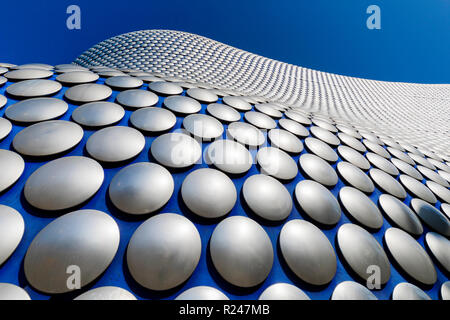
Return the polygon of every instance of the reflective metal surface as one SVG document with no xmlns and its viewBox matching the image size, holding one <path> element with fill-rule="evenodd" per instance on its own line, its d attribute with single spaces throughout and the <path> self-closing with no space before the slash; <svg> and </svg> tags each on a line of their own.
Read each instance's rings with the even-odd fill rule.
<svg viewBox="0 0 450 320">
<path fill-rule="evenodd" d="M 207 112 L 211 115 L 223 122 L 233 122 L 238 121 L 242 118 L 241 117 L 240 113 L 231 107 L 228 106 L 223 104 L 216 103 L 212 103 L 207 106 Z"/>
<path fill-rule="evenodd" d="M 68 100 L 79 103 L 84 103 L 97 101 L 104 100 L 111 96 L 112 90 L 108 87 L 104 85 L 100 84 L 81 84 L 70 88 L 65 92 L 65 96 Z"/>
<path fill-rule="evenodd" d="M 202 154 L 202 151 L 200 145 L 197 141 L 185 134 L 181 133 L 167 133 L 156 138 L 151 145 L 151 154 L 158 162 L 165 166 L 175 168 L 182 168 L 191 166 L 199 160 Z"/>
<path fill-rule="evenodd" d="M 34 207 L 44 210 L 60 210 L 70 208 L 82 203 L 88 199 L 97 192 L 103 182 L 104 176 L 103 168 L 95 161 L 89 158 L 77 156 L 72 156 L 54 160 L 44 165 L 31 174 L 26 183 L 24 189 L 24 195 L 26 200 Z"/>
<path fill-rule="evenodd" d="M 352 187 L 342 187 L 339 192 L 339 199 L 348 214 L 352 217 L 359 223 L 364 226 L 373 229 L 379 229 L 383 224 L 383 218 L 380 212 L 377 207 L 372 201 L 372 200 L 359 190 Z"/>
<path fill-rule="evenodd" d="M 14 184 L 21 176 L 24 170 L 25 165 L 24 161 L 20 155 L 12 151 L 0 149 L 0 192 L 2 192 Z"/>
<path fill-rule="evenodd" d="M 307 294 L 298 288 L 290 284 L 286 283 L 277 283 L 270 286 L 263 291 L 260 296 L 258 300 L 310 300 Z"/>
<path fill-rule="evenodd" d="M 185 117 L 183 121 L 183 127 L 190 133 L 194 136 L 202 139 L 207 141 L 221 137 L 224 130 L 223 126 L 219 121 L 212 117 L 207 115 L 201 114 L 192 114 Z"/>
<path fill-rule="evenodd" d="M 253 160 L 252 156 L 248 150 L 241 144 L 231 140 L 217 140 L 209 145 L 206 151 L 206 155 L 205 157 L 207 162 L 212 164 L 219 169 L 225 172 L 232 174 L 241 174 L 247 172 L 253 164 Z"/>
<path fill-rule="evenodd" d="M 315 226 L 311 223 L 304 220 L 295 219 L 286 223 L 281 230 L 279 239 L 280 247 L 283 256 L 291 270 L 300 278 L 308 283 L 315 285 L 323 285 L 330 282 L 335 275 L 337 266 L 336 257 L 332 246 L 325 235 Z"/>
<path fill-rule="evenodd" d="M 337 233 L 337 241 L 340 249 L 345 260 L 354 272 L 365 281 L 371 274 L 367 272 L 369 266 L 378 266 L 380 271 L 379 275 L 381 284 L 385 284 L 389 279 L 391 274 L 389 261 L 382 247 L 372 235 L 362 228 L 354 224 L 350 224 L 346 223 L 340 227 Z"/>
<path fill-rule="evenodd" d="M 322 224 L 333 225 L 339 221 L 341 216 L 341 209 L 337 200 L 329 190 L 320 183 L 310 180 L 303 180 L 296 185 L 295 194 L 296 199 L 302 210 L 312 219 Z"/>
<path fill-rule="evenodd" d="M 303 145 L 301 141 L 293 134 L 288 131 L 280 129 L 273 129 L 269 131 L 268 136 L 273 147 L 279 148 L 289 153 L 298 154 L 303 150 Z"/>
<path fill-rule="evenodd" d="M 242 122 L 233 122 L 228 125 L 227 134 L 233 139 L 243 144 L 243 145 L 247 145 L 251 147 L 256 147 L 261 145 L 265 142 L 265 138 L 262 132 L 257 128 L 250 124 Z"/>
<path fill-rule="evenodd" d="M 109 187 L 109 195 L 112 202 L 117 208 L 124 212 L 137 215 L 151 213 L 163 207 L 171 197 L 174 190 L 174 182 L 172 177 L 168 170 L 157 164 L 151 163 L 140 162 L 128 166 L 120 170 L 113 178 Z"/>
<path fill-rule="evenodd" d="M 17 133 L 13 140 L 12 144 L 15 150 L 23 155 L 36 157 L 54 155 L 69 150 L 78 144 L 83 137 L 84 133 L 83 129 L 77 124 L 73 122 L 61 120 L 52 120 L 38 123 L 30 126 Z"/>
<path fill-rule="evenodd" d="M 379 206 L 384 212 L 397 226 L 405 231 L 417 236 L 423 234 L 423 228 L 421 222 L 411 209 L 402 202 L 396 198 L 390 195 L 386 194 L 382 194 L 379 198 Z"/>
<path fill-rule="evenodd" d="M 95 210 L 79 210 L 64 215 L 51 222 L 36 235 L 29 247 L 24 260 L 24 270 L 27 280 L 34 288 L 47 293 L 63 293 L 73 290 L 68 284 L 68 276 L 77 271 L 80 275 L 80 287 L 85 286 L 97 278 L 109 265 L 113 259 L 118 249 L 120 236 L 119 229 L 116 222 L 106 213 Z"/>
<path fill-rule="evenodd" d="M 410 205 L 414 211 L 420 218 L 425 224 L 433 230 L 445 236 L 450 237 L 450 223 L 449 219 L 442 214 L 438 209 L 424 201 L 420 199 L 412 199 Z"/>
<path fill-rule="evenodd" d="M 171 213 L 163 213 L 150 218 L 140 225 L 131 238 L 127 250 L 127 262 L 128 268 L 133 278 L 141 285 L 152 290 L 167 290 L 175 287 L 187 280 L 195 269 L 200 258 L 201 250 L 201 243 L 200 236 L 195 226 L 186 218 L 180 215 Z"/>
<path fill-rule="evenodd" d="M 21 240 L 24 233 L 25 226 L 24 221 L 20 213 L 14 209 L 8 206 L 0 205 L 0 266 L 6 261 L 15 250 L 19 244 Z"/>
<path fill-rule="evenodd" d="M 346 183 L 366 193 L 372 193 L 375 187 L 372 181 L 362 170 L 350 163 L 342 161 L 337 164 L 337 170 L 339 174 Z"/>
<path fill-rule="evenodd" d="M 240 287 L 252 287 L 261 283 L 268 275 L 272 267 L 274 254 L 272 244 L 267 234 L 261 226 L 254 221 L 248 218 L 240 216 L 234 216 L 225 219 L 218 224 L 213 233 L 210 239 L 210 255 L 215 268 L 218 272 L 225 280 L 234 285 Z"/>
<path fill-rule="evenodd" d="M 105 162 L 113 162 L 124 161 L 136 156 L 143 150 L 145 143 L 145 137 L 137 130 L 129 127 L 121 126 L 116 126 L 112 127 L 108 127 L 100 130 L 91 135 L 86 144 L 86 149 L 90 156 L 97 160 Z"/>
<path fill-rule="evenodd" d="M 60 83 L 54 81 L 48 80 L 36 79 L 38 80 L 27 80 L 16 83 L 11 85 L 7 87 L 6 92 L 11 95 L 20 99 L 25 98 L 38 97 L 52 95 L 56 93 L 61 90 L 62 86 Z"/>
<path fill-rule="evenodd" d="M 0 300 L 4 301 L 5 300 L 31 300 L 30 297 L 26 291 L 20 287 L 13 284 L 7 283 L 0 283 Z"/>
<path fill-rule="evenodd" d="M 160 132 L 165 131 L 171 129 L 175 125 L 176 121 L 176 116 L 170 111 L 166 109 L 154 107 L 148 107 L 139 109 L 133 112 L 130 117 L 130 121 L 133 126 L 141 130 L 148 132 Z"/>
<path fill-rule="evenodd" d="M 119 105 L 111 102 L 106 102 L 102 101 L 100 102 L 93 102 L 82 105 L 76 108 L 72 113 L 72 119 L 79 124 L 84 126 L 91 127 L 100 127 L 104 126 L 111 125 L 119 121 L 123 118 L 125 114 L 125 110 Z"/>
<path fill-rule="evenodd" d="M 338 284 L 334 290 L 330 300 L 378 300 L 374 294 L 365 287 L 358 283 L 353 281 L 345 281 Z"/>
<path fill-rule="evenodd" d="M 74 298 L 74 300 L 136 300 L 136 297 L 131 293 L 123 288 L 110 286 L 106 286 L 102 287 L 98 287 L 90 290 Z"/>
<path fill-rule="evenodd" d="M 425 237 L 426 243 L 431 252 L 447 272 L 450 272 L 450 241 L 446 238 L 438 233 L 432 232 L 428 232 Z"/>
<path fill-rule="evenodd" d="M 422 290 L 418 287 L 410 283 L 404 282 L 397 284 L 393 291 L 392 295 L 392 299 L 395 300 L 431 300 L 431 298 Z"/>
<path fill-rule="evenodd" d="M 36 122 L 54 119 L 64 114 L 68 109 L 67 103 L 62 100 L 57 99 L 53 98 L 33 98 L 18 102 L 9 106 L 5 111 L 6 117 L 14 121 L 26 123 Z"/>
<path fill-rule="evenodd" d="M 384 237 L 388 249 L 395 260 L 405 273 L 417 281 L 426 285 L 431 285 L 435 283 L 437 279 L 437 274 L 433 263 L 428 255 L 419 243 L 407 233 L 400 229 L 392 227 L 386 230 Z"/>
<path fill-rule="evenodd" d="M 217 289 L 213 287 L 205 286 L 196 286 L 198 287 L 193 287 L 183 292 L 179 295 L 177 296 L 175 300 L 229 300 L 229 298 L 223 293 Z"/>
<path fill-rule="evenodd" d="M 337 184 L 338 180 L 338 176 L 334 170 L 327 162 L 320 158 L 315 155 L 309 154 L 302 154 L 299 159 L 299 163 L 301 168 L 307 176 L 316 181 L 326 186 L 332 187 Z"/>
<path fill-rule="evenodd" d="M 119 93 L 116 98 L 116 101 L 123 106 L 130 108 L 141 108 L 154 106 L 158 101 L 158 96 L 152 92 L 141 90 L 135 89 L 127 90 Z"/>
<path fill-rule="evenodd" d="M 207 168 L 201 168 L 189 173 L 184 180 L 181 187 L 181 195 L 185 204 L 191 211 L 200 216 L 206 218 L 217 218 L 225 215 L 231 211 L 235 204 L 237 199 L 237 192 L 233 182 L 227 175 L 218 170 Z"/>
<path fill-rule="evenodd" d="M 286 188 L 277 180 L 269 176 L 262 174 L 256 174 L 258 175 L 253 175 L 246 179 L 242 188 L 242 193 L 246 203 L 253 212 L 264 219 L 272 221 L 280 221 L 286 219 L 291 213 L 293 204 L 290 194 Z"/>
<path fill-rule="evenodd" d="M 297 164 L 295 162 L 287 153 L 279 149 L 272 147 L 265 147 L 258 150 L 256 157 L 257 162 L 261 169 L 261 173 L 265 174 L 270 175 L 278 179 L 285 180 L 289 180 L 295 178 L 298 172 Z"/>
</svg>

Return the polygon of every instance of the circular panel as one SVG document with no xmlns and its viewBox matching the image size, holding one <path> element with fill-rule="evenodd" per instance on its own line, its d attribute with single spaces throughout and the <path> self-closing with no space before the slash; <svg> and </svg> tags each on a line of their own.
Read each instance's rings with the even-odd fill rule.
<svg viewBox="0 0 450 320">
<path fill-rule="evenodd" d="M 418 165 L 417 168 L 419 171 L 421 173 L 427 178 L 441 185 L 446 188 L 450 188 L 450 184 L 443 178 L 437 173 L 434 171 L 425 167 Z"/>
<path fill-rule="evenodd" d="M 386 230 L 384 237 L 387 247 L 395 260 L 402 269 L 412 278 L 426 285 L 433 285 L 437 279 L 437 274 L 432 261 L 419 243 L 407 233 L 400 229 L 392 227 Z"/>
<path fill-rule="evenodd" d="M 412 166 L 401 160 L 394 158 L 392 158 L 391 161 L 401 172 L 410 176 L 415 179 L 419 180 L 419 181 L 423 180 L 423 176 Z"/>
<path fill-rule="evenodd" d="M 261 226 L 251 219 L 241 216 L 233 216 L 227 218 L 219 223 L 214 230 L 210 240 L 210 252 L 212 261 L 214 266 L 220 275 L 227 281 L 235 286 L 244 287 L 252 287 L 257 285 L 264 281 L 270 272 L 272 268 L 274 254 L 271 241 L 267 234 Z"/>
<path fill-rule="evenodd" d="M 8 78 L 8 80 L 13 81 L 27 80 L 36 79 L 42 79 L 51 77 L 53 74 L 53 72 L 48 70 L 38 69 L 28 68 L 24 68 L 26 69 L 19 69 L 10 71 L 4 74 L 4 77 Z"/>
<path fill-rule="evenodd" d="M 23 81 L 13 84 L 6 88 L 6 92 L 11 95 L 15 97 L 22 98 L 28 98 L 35 97 L 52 95 L 56 93 L 62 89 L 62 85 L 56 81 L 48 80 L 36 79 L 38 80 L 27 80 Z"/>
<path fill-rule="evenodd" d="M 222 125 L 219 121 L 212 117 L 204 114 L 191 114 L 184 118 L 183 123 L 183 127 L 190 133 L 196 137 L 203 139 L 207 141 L 217 138 L 222 136 L 224 130 Z"/>
<path fill-rule="evenodd" d="M 248 111 L 252 109 L 252 107 L 249 103 L 242 99 L 238 97 L 232 96 L 224 96 L 223 99 L 223 103 L 224 103 L 238 110 L 239 111 Z"/>
<path fill-rule="evenodd" d="M 60 99 L 52 98 L 33 98 L 18 102 L 9 106 L 5 111 L 5 115 L 11 120 L 25 123 L 36 122 L 54 119 L 64 114 L 68 109 L 68 104 L 64 101 Z"/>
<path fill-rule="evenodd" d="M 336 173 L 333 168 L 327 162 L 315 155 L 311 154 L 304 154 L 300 156 L 299 161 L 300 166 L 306 175 L 312 179 L 326 186 L 332 187 L 336 185 L 338 181 L 338 177 Z"/>
<path fill-rule="evenodd" d="M 91 135 L 86 144 L 86 149 L 90 156 L 97 160 L 105 162 L 116 162 L 128 160 L 138 155 L 143 149 L 145 145 L 145 137 L 137 130 L 129 127 L 121 126 L 115 126 L 109 127 L 100 130 Z"/>
<path fill-rule="evenodd" d="M 368 140 L 364 139 L 363 140 L 364 145 L 368 148 L 366 149 L 368 149 L 374 153 L 386 159 L 388 159 L 390 158 L 390 154 L 384 148 L 378 144 Z"/>
<path fill-rule="evenodd" d="M 105 84 L 112 88 L 117 90 L 130 89 L 135 89 L 140 87 L 143 85 L 143 81 L 140 79 L 135 77 L 127 76 L 112 76 L 114 77 L 110 77 L 105 80 Z"/>
<path fill-rule="evenodd" d="M 371 178 L 375 183 L 381 190 L 394 196 L 401 199 L 405 199 L 407 195 L 404 189 L 401 184 L 390 175 L 381 170 L 375 168 L 371 168 L 369 172 Z"/>
<path fill-rule="evenodd" d="M 191 211 L 200 216 L 206 218 L 217 218 L 225 215 L 231 211 L 235 204 L 237 199 L 237 193 L 234 184 L 230 178 L 220 171 L 208 168 L 201 168 L 189 173 L 184 180 L 181 187 L 181 195 L 185 204 Z"/>
<path fill-rule="evenodd" d="M 283 114 L 278 110 L 276 106 L 269 103 L 265 103 L 261 104 L 255 104 L 255 110 L 256 110 L 274 118 L 281 118 Z"/>
<path fill-rule="evenodd" d="M 201 252 L 201 241 L 199 233 L 193 223 L 181 215 L 170 213 L 163 213 L 150 218 L 140 225 L 134 233 L 130 240 L 127 250 L 127 262 L 129 270 L 133 278 L 141 285 L 152 290 L 167 290 L 175 287 L 181 284 L 189 278 L 196 268 L 200 258 Z"/>
<path fill-rule="evenodd" d="M 370 164 L 366 158 L 358 152 L 355 150 L 349 147 L 345 146 L 339 146 L 337 149 L 339 155 L 342 159 L 351 163 L 359 168 L 363 170 L 369 170 L 370 168 Z"/>
<path fill-rule="evenodd" d="M 65 72 L 61 74 L 56 77 L 56 80 L 66 85 L 74 85 L 94 82 L 98 80 L 99 76 L 96 74 L 92 72 L 88 71 L 71 71 L 69 72 Z"/>
<path fill-rule="evenodd" d="M 417 197 L 422 199 L 428 202 L 433 204 L 437 202 L 437 200 L 433 193 L 423 184 L 417 180 L 407 175 L 400 175 L 399 179 L 402 184 L 406 189 L 413 197 Z"/>
<path fill-rule="evenodd" d="M 156 81 L 158 82 L 152 82 L 148 85 L 148 89 L 156 93 L 157 94 L 165 96 L 172 95 L 178 95 L 182 93 L 183 91 L 182 87 L 173 83 L 161 81 Z"/>
<path fill-rule="evenodd" d="M 30 296 L 28 294 L 25 290 L 18 286 L 13 284 L 7 283 L 0 283 L 0 300 L 4 301 L 7 300 L 9 301 L 14 300 L 31 300 Z"/>
<path fill-rule="evenodd" d="M 450 237 L 450 222 L 438 209 L 426 202 L 420 199 L 412 199 L 410 204 L 414 211 L 422 220 L 428 226 L 435 231 L 445 236 Z"/>
<path fill-rule="evenodd" d="M 426 181 L 426 184 L 431 191 L 438 197 L 441 202 L 445 202 L 450 204 L 450 190 L 437 183 L 433 181 Z"/>
<path fill-rule="evenodd" d="M 153 212 L 163 207 L 168 201 L 173 194 L 174 186 L 174 181 L 169 171 L 160 165 L 153 163 L 140 162 L 128 166 L 120 170 L 113 178 L 109 187 L 109 195 L 112 202 L 117 208 L 124 212 L 131 214 L 145 214 Z"/>
<path fill-rule="evenodd" d="M 7 136 L 11 131 L 12 129 L 12 125 L 10 121 L 4 118 L 0 117 L 0 140 L 1 140 Z"/>
<path fill-rule="evenodd" d="M 139 108 L 150 107 L 156 105 L 159 99 L 157 95 L 151 92 L 138 89 L 130 89 L 132 90 L 127 90 L 119 93 L 116 98 L 116 101 L 122 105 L 129 108 Z"/>
<path fill-rule="evenodd" d="M 322 224 L 333 225 L 339 221 L 341 216 L 341 209 L 337 200 L 329 190 L 317 182 L 310 180 L 302 180 L 296 185 L 295 192 L 296 200 L 304 212 L 312 219 Z"/>
<path fill-rule="evenodd" d="M 315 285 L 323 285 L 329 283 L 333 278 L 336 272 L 337 266 L 336 257 L 333 247 L 325 235 L 313 224 L 304 220 L 295 219 L 288 222 L 284 225 L 280 233 L 279 243 L 282 254 L 289 267 L 299 278 L 308 283 Z"/>
<path fill-rule="evenodd" d="M 284 129 L 300 137 L 305 137 L 309 136 L 309 131 L 302 125 L 297 122 L 290 119 L 283 118 L 278 121 L 279 126 Z"/>
<path fill-rule="evenodd" d="M 310 298 L 301 290 L 293 285 L 286 283 L 277 283 L 270 286 L 263 291 L 260 296 L 258 300 L 310 300 Z"/>
<path fill-rule="evenodd" d="M 399 174 L 399 172 L 397 168 L 388 160 L 374 153 L 368 152 L 365 156 L 373 166 L 395 177 Z"/>
<path fill-rule="evenodd" d="M 213 103 L 208 105 L 206 111 L 211 115 L 220 120 L 224 122 L 233 122 L 238 121 L 242 118 L 241 117 L 240 113 L 231 107 L 228 106 L 223 104 L 215 103 Z"/>
<path fill-rule="evenodd" d="M 264 147 L 259 150 L 256 156 L 257 161 L 261 168 L 261 172 L 265 174 L 270 175 L 276 178 L 284 180 L 289 180 L 295 178 L 298 172 L 297 164 L 287 153 L 279 149 L 271 147 Z"/>
<path fill-rule="evenodd" d="M 183 96 L 171 96 L 164 99 L 164 106 L 172 111 L 176 113 L 183 114 L 190 114 L 199 112 L 201 109 L 201 104 L 197 101 L 196 100 L 189 97 Z"/>
<path fill-rule="evenodd" d="M 160 132 L 170 130 L 176 123 L 176 116 L 170 111 L 166 109 L 155 107 L 148 107 L 139 109 L 133 112 L 130 117 L 130 121 L 132 125 L 141 130 L 148 132 Z"/>
<path fill-rule="evenodd" d="M 311 120 L 307 117 L 297 112 L 290 110 L 284 113 L 284 115 L 288 118 L 299 123 L 299 124 L 306 125 L 311 125 Z"/>
<path fill-rule="evenodd" d="M 208 90 L 199 88 L 191 88 L 187 90 L 186 94 L 190 97 L 195 99 L 202 103 L 212 103 L 217 101 L 218 100 L 218 96 L 212 92 Z"/>
<path fill-rule="evenodd" d="M 100 127 L 104 126 L 111 125 L 118 122 L 123 118 L 125 114 L 125 110 L 119 105 L 111 102 L 99 101 L 101 102 L 94 102 L 88 103 L 78 107 L 73 111 L 72 115 L 72 119 L 76 122 L 82 125 L 89 127 Z"/>
<path fill-rule="evenodd" d="M 365 280 L 372 274 L 367 272 L 369 266 L 378 266 L 380 271 L 380 278 L 381 284 L 386 284 L 390 277 L 390 263 L 382 247 L 372 235 L 364 229 L 354 224 L 347 223 L 340 227 L 337 233 L 337 241 L 340 249 L 345 260 L 354 272 L 360 277 Z"/>
<path fill-rule="evenodd" d="M 365 146 L 358 140 L 352 136 L 348 135 L 349 134 L 341 133 L 341 132 L 337 134 L 338 138 L 346 145 L 354 149 L 359 152 L 363 153 L 367 150 Z"/>
<path fill-rule="evenodd" d="M 181 168 L 191 166 L 199 160 L 202 154 L 202 150 L 200 145 L 196 140 L 185 134 L 175 132 L 161 135 L 154 140 L 151 146 L 151 154 L 158 162 L 165 166 L 176 168 Z"/>
<path fill-rule="evenodd" d="M 227 133 L 235 140 L 245 145 L 252 147 L 256 147 L 261 145 L 265 142 L 265 138 L 262 132 L 257 128 L 250 124 L 242 122 L 233 122 L 228 125 Z"/>
<path fill-rule="evenodd" d="M 423 228 L 421 222 L 413 211 L 401 201 L 394 197 L 390 195 L 386 194 L 382 194 L 379 198 L 379 203 L 380 207 L 389 218 L 400 228 L 412 234 L 417 236 L 423 234 Z"/>
<path fill-rule="evenodd" d="M 11 255 L 15 250 L 19 244 L 22 238 L 24 231 L 25 226 L 24 221 L 20 213 L 11 207 L 0 204 L 0 265 L 2 265 Z"/>
<path fill-rule="evenodd" d="M 64 215 L 51 222 L 43 229 L 37 235 L 30 244 L 24 259 L 24 269 L 26 278 L 31 285 L 40 291 L 51 294 L 64 293 L 73 290 L 68 287 L 68 270 L 77 270 L 81 274 L 80 281 L 81 287 L 87 285 L 103 273 L 112 261 L 118 249 L 120 236 L 118 225 L 108 214 L 95 210 L 79 210 Z"/>
<path fill-rule="evenodd" d="M 77 124 L 73 122 L 61 120 L 53 120 L 49 121 L 41 122 L 30 126 L 17 133 L 13 140 L 12 144 L 15 150 L 24 155 L 31 156 L 45 156 L 54 155 L 68 150 L 76 146 L 80 142 L 83 137 L 84 133 L 83 129 Z"/>
<path fill-rule="evenodd" d="M 365 287 L 358 283 L 353 281 L 345 281 L 338 284 L 332 293 L 331 300 L 378 300 L 376 296 L 370 291 Z"/>
<path fill-rule="evenodd" d="M 292 211 L 292 200 L 290 194 L 284 185 L 277 180 L 269 176 L 262 174 L 249 176 L 245 181 L 242 190 L 243 195 L 246 203 L 253 212 L 264 219 L 272 221 L 280 221 L 286 219 Z"/>
<path fill-rule="evenodd" d="M 303 150 L 303 145 L 301 141 L 293 134 L 288 131 L 280 129 L 273 129 L 269 131 L 268 136 L 273 147 L 279 148 L 287 152 L 296 154 L 299 153 Z"/>
<path fill-rule="evenodd" d="M 331 162 L 335 162 L 339 159 L 335 151 L 328 145 L 324 142 L 315 138 L 314 138 L 309 137 L 305 139 L 305 145 L 308 151 L 315 154 L 325 160 Z"/>
<path fill-rule="evenodd" d="M 251 124 L 252 124 L 257 127 L 263 129 L 272 129 L 276 127 L 276 123 L 272 118 L 268 116 L 263 113 L 254 111 L 249 111 L 244 114 L 244 119 Z"/>
<path fill-rule="evenodd" d="M 434 232 L 428 232 L 425 237 L 426 243 L 428 247 L 434 256 L 445 269 L 448 272 L 450 272 L 450 241 L 446 238 L 439 234 Z"/>
<path fill-rule="evenodd" d="M 339 162 L 337 165 L 338 172 L 345 182 L 358 189 L 364 192 L 368 193 L 372 193 L 375 187 L 371 179 L 360 169 L 352 164 L 348 162 Z"/>
<path fill-rule="evenodd" d="M 136 297 L 131 293 L 123 288 L 111 286 L 104 286 L 102 287 L 98 287 L 90 290 L 74 298 L 74 300 L 131 300 L 136 300 Z"/>
<path fill-rule="evenodd" d="M 89 158 L 78 156 L 72 156 L 54 160 L 44 165 L 35 171 L 28 179 L 24 188 L 24 195 L 27 201 L 35 207 L 45 210 L 60 210 L 69 208 L 80 204 L 87 200 L 97 192 L 103 182 L 104 176 L 103 168 L 95 161 Z"/>
<path fill-rule="evenodd" d="M 397 284 L 394 289 L 392 295 L 392 299 L 395 300 L 432 300 L 425 292 L 416 286 L 412 284 L 406 282 L 402 282 L 402 283 Z"/>
<path fill-rule="evenodd" d="M 420 165 L 431 170 L 435 170 L 436 169 L 435 166 L 430 163 L 427 159 L 420 155 L 412 153 L 408 153 L 409 156 L 415 161 L 417 165 Z"/>
<path fill-rule="evenodd" d="M 195 301 L 202 300 L 229 300 L 229 298 L 223 293 L 217 289 L 213 287 L 205 286 L 196 286 L 198 287 L 193 287 L 186 290 L 177 296 L 175 300 L 197 300 Z"/>
<path fill-rule="evenodd" d="M 350 187 L 342 187 L 339 192 L 339 198 L 343 206 L 350 215 L 361 224 L 366 227 L 373 229 L 379 229 L 383 224 L 383 218 L 380 212 L 377 207 L 372 201 L 372 200 L 363 193 L 357 189 Z"/>
<path fill-rule="evenodd" d="M 411 157 L 410 157 L 405 153 L 395 148 L 389 147 L 387 147 L 387 149 L 391 155 L 404 162 L 412 166 L 416 165 L 415 164 L 415 163 Z M 392 162 L 395 164 L 393 161 Z"/>
<path fill-rule="evenodd" d="M 219 169 L 228 173 L 235 174 L 241 174 L 247 172 L 253 164 L 253 160 L 252 156 L 248 150 L 241 144 L 231 140 L 219 140 L 210 144 L 207 149 L 206 157 L 209 162 Z"/>
<path fill-rule="evenodd" d="M 14 184 L 21 176 L 24 170 L 25 166 L 24 161 L 20 155 L 14 152 L 8 150 L 0 149 L 0 192 L 2 192 Z"/>
<path fill-rule="evenodd" d="M 97 101 L 104 100 L 111 96 L 112 90 L 107 86 L 100 84 L 81 84 L 70 88 L 65 92 L 65 96 L 68 100 L 79 103 L 84 103 Z"/>
<path fill-rule="evenodd" d="M 320 127 L 315 126 L 311 126 L 310 129 L 311 134 L 316 138 L 321 140 L 326 143 L 334 147 L 339 146 L 340 142 L 339 138 L 329 131 Z"/>
</svg>

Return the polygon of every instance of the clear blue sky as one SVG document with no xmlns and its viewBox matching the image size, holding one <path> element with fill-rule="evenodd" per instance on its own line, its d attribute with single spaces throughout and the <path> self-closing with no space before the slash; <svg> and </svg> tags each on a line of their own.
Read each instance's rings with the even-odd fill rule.
<svg viewBox="0 0 450 320">
<path fill-rule="evenodd" d="M 428 83 L 450 83 L 450 0 L 293 0 L 289 1 L 215 0 L 204 1 L 192 0 L 160 1 L 110 0 L 41 0 L 37 1 L 2 1 L 0 25 L 0 61 L 16 63 L 39 62 L 54 64 L 69 62 L 94 44 L 112 36 L 131 31 L 158 28 L 180 30 L 200 34 L 236 47 L 286 62 L 311 68 L 340 74 L 382 80 Z M 72 3 L 81 7 L 81 30 L 71 31 L 66 28 L 66 7 Z M 369 30 L 366 26 L 366 7 L 376 3 L 381 9 L 381 30 Z"/>
</svg>

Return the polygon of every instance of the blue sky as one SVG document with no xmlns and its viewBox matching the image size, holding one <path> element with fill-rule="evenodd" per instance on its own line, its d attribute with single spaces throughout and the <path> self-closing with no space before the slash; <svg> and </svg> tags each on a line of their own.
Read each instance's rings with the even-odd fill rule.
<svg viewBox="0 0 450 320">
<path fill-rule="evenodd" d="M 2 2 L 2 17 L 0 21 L 0 61 L 16 63 L 39 62 L 54 64 L 69 62 L 94 44 L 112 36 L 131 31 L 156 28 L 180 30 L 200 34 L 245 50 L 290 63 L 328 72 L 380 80 L 428 83 L 450 83 L 450 0 L 332 0 L 260 1 L 244 0 L 205 1 L 191 0 L 159 1 L 53 0 L 35 1 L 12 1 Z M 81 7 L 81 30 L 68 30 L 66 26 L 66 9 L 71 3 Z M 381 30 L 369 30 L 366 26 L 366 8 L 373 3 L 381 8 Z"/>
</svg>

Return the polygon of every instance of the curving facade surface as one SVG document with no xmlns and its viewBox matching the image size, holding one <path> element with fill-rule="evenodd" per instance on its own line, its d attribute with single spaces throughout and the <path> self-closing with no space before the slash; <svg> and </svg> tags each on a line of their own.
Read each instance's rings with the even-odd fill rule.
<svg viewBox="0 0 450 320">
<path fill-rule="evenodd" d="M 268 59 L 192 34 L 161 29 L 128 33 L 103 41 L 81 55 L 74 63 L 61 65 L 0 63 L 0 299 L 277 299 L 450 299 L 450 111 L 450 86 L 382 82 L 341 76 L 307 69 Z"/>
</svg>

